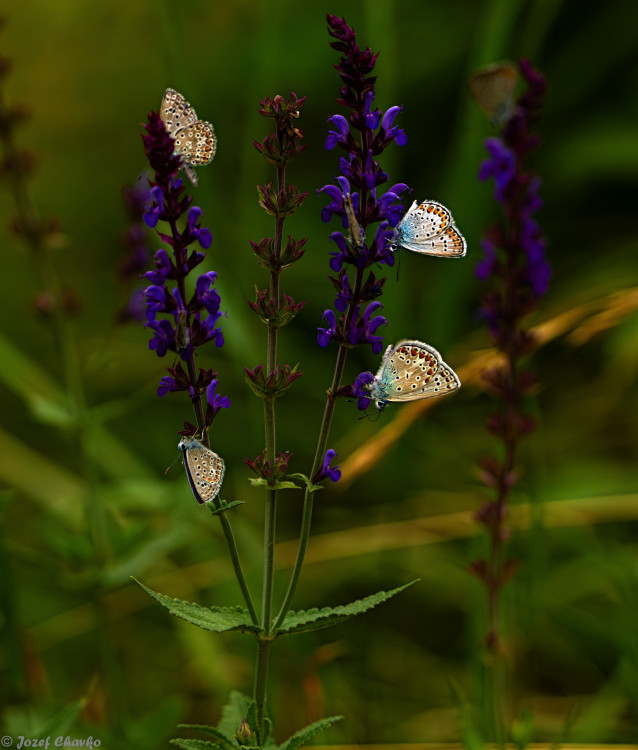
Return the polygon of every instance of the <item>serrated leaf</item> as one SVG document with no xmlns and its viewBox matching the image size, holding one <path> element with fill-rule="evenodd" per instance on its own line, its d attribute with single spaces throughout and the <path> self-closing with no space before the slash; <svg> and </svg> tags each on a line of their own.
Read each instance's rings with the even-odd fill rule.
<svg viewBox="0 0 638 750">
<path fill-rule="evenodd" d="M 219 750 L 222 746 L 216 743 L 206 740 L 176 738 L 170 740 L 170 743 L 179 747 L 184 748 L 184 750 Z"/>
<path fill-rule="evenodd" d="M 261 732 L 259 726 L 257 707 L 257 702 L 253 699 L 248 706 L 245 718 L 248 725 L 253 732 L 257 737 L 259 746 L 261 746 Z"/>
<path fill-rule="evenodd" d="M 230 739 L 234 740 L 235 736 L 243 721 L 248 715 L 252 704 L 256 702 L 251 698 L 237 691 L 232 691 L 229 696 L 229 700 L 222 710 L 222 716 L 218 725 L 218 729 L 222 734 Z"/>
<path fill-rule="evenodd" d="M 216 632 L 236 631 L 254 633 L 259 632 L 259 628 L 252 623 L 247 609 L 243 607 L 204 607 L 196 603 L 189 602 L 168 596 L 152 590 L 133 578 L 137 584 L 172 614 L 205 630 Z"/>
<path fill-rule="evenodd" d="M 354 616 L 365 612 L 386 601 L 414 584 L 416 580 L 387 592 L 382 591 L 359 600 L 343 605 L 288 613 L 278 631 L 279 635 L 310 631 L 325 628 L 342 622 Z"/>
<path fill-rule="evenodd" d="M 277 750 L 296 750 L 308 741 L 312 737 L 318 733 L 325 730 L 335 723 L 343 719 L 343 716 L 335 716 L 322 719 L 301 729 L 280 745 Z"/>
<path fill-rule="evenodd" d="M 218 744 L 226 750 L 236 750 L 236 746 L 232 739 L 226 736 L 223 732 L 216 728 L 208 725 L 188 724 L 179 724 L 177 728 L 184 728 L 205 733 L 215 738 L 218 742 Z"/>
</svg>

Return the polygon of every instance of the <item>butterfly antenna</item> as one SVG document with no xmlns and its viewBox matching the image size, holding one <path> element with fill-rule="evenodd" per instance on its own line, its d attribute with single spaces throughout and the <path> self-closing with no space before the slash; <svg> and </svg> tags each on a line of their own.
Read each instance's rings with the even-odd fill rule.
<svg viewBox="0 0 638 750">
<path fill-rule="evenodd" d="M 164 473 L 167 475 L 169 471 L 180 458 L 182 458 L 182 456 L 180 454 L 167 468 Z"/>
</svg>

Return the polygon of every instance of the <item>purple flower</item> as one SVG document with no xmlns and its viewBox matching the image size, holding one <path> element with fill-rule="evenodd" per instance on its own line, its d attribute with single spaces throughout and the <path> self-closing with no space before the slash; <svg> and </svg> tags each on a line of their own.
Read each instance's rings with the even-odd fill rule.
<svg viewBox="0 0 638 750">
<path fill-rule="evenodd" d="M 162 189 L 157 185 L 150 190 L 149 197 L 150 201 L 144 213 L 144 220 L 147 225 L 152 228 L 155 228 L 164 210 L 164 199 Z"/>
<path fill-rule="evenodd" d="M 210 425 L 217 414 L 222 409 L 226 409 L 230 407 L 231 403 L 229 398 L 216 393 L 216 389 L 219 381 L 214 377 L 206 388 L 206 396 L 207 406 L 206 421 L 207 425 Z"/>
<path fill-rule="evenodd" d="M 345 312 L 352 297 L 352 290 L 349 283 L 347 274 L 343 273 L 341 277 L 341 284 L 338 295 L 335 300 L 335 308 L 340 312 Z"/>
<path fill-rule="evenodd" d="M 476 264 L 475 270 L 475 274 L 478 279 L 484 281 L 491 276 L 495 268 L 497 260 L 496 251 L 496 247 L 487 237 L 483 237 L 481 243 L 484 253 L 483 259 Z"/>
<path fill-rule="evenodd" d="M 162 320 L 154 322 L 148 324 L 149 327 L 153 329 L 154 336 L 149 342 L 149 349 L 155 351 L 158 357 L 164 357 L 167 353 L 169 349 L 175 350 L 175 335 L 174 328 L 168 320 L 162 318 Z"/>
<path fill-rule="evenodd" d="M 381 124 L 381 130 L 384 134 L 384 139 L 387 143 L 391 140 L 395 140 L 398 146 L 404 146 L 407 142 L 407 136 L 403 130 L 397 127 L 393 126 L 393 121 L 397 114 L 401 112 L 403 108 L 399 106 L 393 106 L 386 111 Z"/>
<path fill-rule="evenodd" d="M 154 257 L 155 271 L 148 271 L 141 276 L 147 279 L 154 285 L 162 286 L 166 281 L 171 271 L 172 265 L 168 253 L 161 247 L 156 253 Z"/>
<path fill-rule="evenodd" d="M 348 122 L 342 115 L 335 115 L 327 120 L 335 125 L 336 129 L 335 131 L 330 131 L 326 139 L 325 147 L 327 150 L 331 150 L 338 144 L 342 144 L 346 145 L 348 142 L 348 137 L 350 134 Z"/>
<path fill-rule="evenodd" d="M 490 155 L 490 158 L 484 161 L 479 170 L 479 180 L 484 181 L 490 178 L 494 178 L 495 182 L 494 196 L 500 202 L 504 202 L 507 198 L 507 192 L 516 175 L 516 159 L 514 154 L 503 142 L 500 138 L 493 137 L 486 140 L 484 144 L 486 149 Z"/>
<path fill-rule="evenodd" d="M 326 309 L 321 317 L 328 322 L 328 328 L 318 328 L 318 344 L 322 347 L 326 347 L 332 337 L 336 335 L 337 332 L 336 327 L 336 318 L 334 312 L 330 309 Z"/>
<path fill-rule="evenodd" d="M 162 397 L 166 395 L 171 392 L 175 392 L 178 388 L 176 380 L 170 376 L 164 376 L 161 380 L 158 389 L 158 396 Z"/>
<path fill-rule="evenodd" d="M 359 374 L 353 383 L 345 388 L 343 395 L 353 397 L 357 399 L 357 409 L 363 411 L 367 409 L 372 399 L 369 389 L 369 385 L 376 379 L 371 372 L 366 371 Z"/>
<path fill-rule="evenodd" d="M 374 354 L 379 354 L 383 348 L 383 341 L 382 337 L 374 335 L 376 330 L 380 325 L 387 325 L 387 320 L 381 316 L 372 317 L 373 313 L 384 306 L 380 302 L 375 301 L 368 305 L 361 319 L 348 331 L 347 336 L 348 340 L 351 344 L 370 343 Z"/>
<path fill-rule="evenodd" d="M 209 248 L 212 242 L 212 236 L 210 230 L 207 228 L 201 228 L 196 224 L 203 212 L 201 208 L 194 206 L 189 209 L 187 221 L 187 230 L 189 237 L 189 241 L 197 240 L 202 248 L 207 249 Z"/>
<path fill-rule="evenodd" d="M 144 294 L 146 298 L 146 317 L 148 325 L 154 322 L 158 313 L 167 311 L 166 296 L 166 291 L 163 286 L 151 285 L 144 290 Z"/>
<path fill-rule="evenodd" d="M 325 479 L 328 478 L 333 482 L 337 482 L 341 477 L 341 469 L 337 466 L 331 467 L 330 464 L 332 460 L 336 458 L 337 454 L 333 449 L 328 449 L 324 455 L 323 464 L 312 479 L 312 482 L 316 484 Z"/>
</svg>

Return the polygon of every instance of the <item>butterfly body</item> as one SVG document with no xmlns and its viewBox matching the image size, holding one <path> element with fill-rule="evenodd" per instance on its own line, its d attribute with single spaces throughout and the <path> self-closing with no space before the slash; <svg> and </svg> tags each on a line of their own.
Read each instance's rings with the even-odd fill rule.
<svg viewBox="0 0 638 750">
<path fill-rule="evenodd" d="M 198 179 L 192 167 L 206 165 L 210 163 L 215 155 L 217 140 L 212 124 L 198 119 L 194 109 L 180 93 L 168 87 L 164 95 L 160 110 L 160 116 L 169 134 L 175 142 L 174 152 L 182 157 L 184 171 L 194 185 L 198 185 Z"/>
<path fill-rule="evenodd" d="M 412 340 L 402 340 L 394 346 L 388 346 L 384 354 L 381 366 L 369 388 L 378 410 L 382 411 L 389 402 L 399 402 L 417 400 L 443 395 L 458 389 L 461 384 L 457 375 L 442 359 L 438 351 L 425 343 Z"/>
<path fill-rule="evenodd" d="M 395 229 L 394 235 L 389 244 L 390 249 L 394 251 L 400 247 L 422 254 L 444 257 L 461 257 L 465 255 L 467 247 L 465 239 L 456 227 L 450 212 L 446 207 L 436 201 L 425 201 L 419 204 L 415 200 Z"/>
<path fill-rule="evenodd" d="M 217 454 L 210 450 L 194 437 L 184 437 L 178 445 L 183 454 L 183 460 L 188 480 L 196 500 L 200 503 L 209 503 L 217 496 L 223 480 L 225 469 L 224 461 Z"/>
</svg>

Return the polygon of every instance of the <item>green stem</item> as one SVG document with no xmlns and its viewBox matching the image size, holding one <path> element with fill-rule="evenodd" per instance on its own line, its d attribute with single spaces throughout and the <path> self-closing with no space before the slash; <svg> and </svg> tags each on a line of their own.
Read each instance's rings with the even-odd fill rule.
<svg viewBox="0 0 638 750">
<path fill-rule="evenodd" d="M 220 522 L 235 575 L 243 596 L 253 624 L 258 625 L 259 621 L 242 568 L 238 550 L 230 521 L 223 513 L 218 513 Z M 192 403 L 199 432 L 206 447 L 210 449 L 210 440 L 206 427 L 204 409 L 201 395 L 197 394 L 196 398 L 192 399 Z M 186 363 L 190 383 L 197 383 L 197 373 L 194 358 L 192 355 Z M 185 302 L 187 298 L 184 278 L 178 278 L 177 284 L 181 299 Z M 179 234 L 176 219 L 170 219 L 169 224 L 173 238 L 178 238 Z M 213 501 L 213 509 L 218 510 L 219 506 Z M 182 253 L 181 248 L 177 252 Z"/>
<path fill-rule="evenodd" d="M 274 580 L 274 552 L 276 536 L 277 490 L 268 488 L 266 495 L 264 530 L 264 557 L 261 624 L 265 639 L 259 641 L 255 674 L 254 697 L 257 704 L 258 720 L 259 727 L 263 732 L 263 721 L 267 690 L 269 657 L 272 641 L 270 637 L 272 630 L 272 607 Z M 276 447 L 276 418 L 274 397 L 264 399 L 265 457 L 271 467 L 275 467 Z M 267 331 L 267 347 L 266 370 L 269 375 L 277 369 L 278 328 L 269 321 Z M 277 267 L 270 271 L 270 295 L 276 310 L 279 310 L 280 292 L 279 284 L 281 269 Z M 275 231 L 273 245 L 274 254 L 278 259 L 281 254 L 284 217 L 278 216 L 275 221 Z M 285 165 L 279 165 L 277 169 L 277 184 L 280 191 L 285 188 Z"/>
<path fill-rule="evenodd" d="M 258 723 L 263 736 L 263 722 L 265 707 L 265 703 L 269 660 L 271 640 L 259 639 L 258 643 L 257 666 L 255 673 L 254 696 L 257 706 Z"/>
<path fill-rule="evenodd" d="M 313 508 L 314 492 L 307 487 L 304 494 L 299 544 L 287 592 L 274 625 L 275 630 L 281 626 L 292 602 L 300 576 L 305 556 L 311 530 Z M 328 392 L 318 439 L 316 451 L 312 467 L 309 477 L 312 479 L 320 468 L 327 448 L 329 434 L 336 403 L 336 394 L 339 388 L 345 367 L 348 348 L 342 345 L 338 350 L 332 384 Z M 357 279 L 360 288 L 360 278 L 364 274 L 357 272 Z"/>
<path fill-rule="evenodd" d="M 235 574 L 251 618 L 254 625 L 259 625 L 259 619 L 251 597 L 241 564 L 236 543 L 230 522 L 226 517 L 224 513 L 219 513 L 219 518 L 225 538 L 229 554 Z"/>
</svg>

